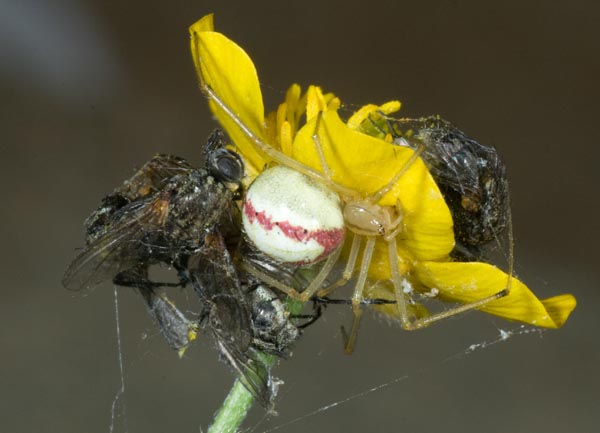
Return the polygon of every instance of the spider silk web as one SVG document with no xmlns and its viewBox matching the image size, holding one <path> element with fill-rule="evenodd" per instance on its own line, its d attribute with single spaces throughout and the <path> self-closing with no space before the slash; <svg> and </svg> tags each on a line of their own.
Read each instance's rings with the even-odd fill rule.
<svg viewBox="0 0 600 433">
<path fill-rule="evenodd" d="M 287 431 L 291 428 L 301 428 L 309 422 L 319 422 L 319 417 L 336 417 L 336 413 L 347 404 L 370 400 L 385 391 L 389 391 L 398 396 L 404 392 L 403 384 L 428 374 L 438 373 L 451 364 L 469 357 L 476 353 L 518 337 L 530 334 L 536 334 L 541 337 L 545 330 L 522 325 L 513 326 L 506 328 L 496 328 L 492 326 L 485 332 L 490 336 L 463 345 L 457 351 L 433 360 L 427 361 L 426 365 L 403 372 L 391 371 L 387 380 L 379 381 L 374 379 L 372 384 L 355 392 L 343 392 L 336 398 L 326 401 L 319 397 L 319 389 L 315 390 L 315 396 L 311 401 L 312 409 L 297 411 L 286 409 L 285 413 L 276 405 L 275 409 L 279 411 L 278 417 L 269 415 L 256 403 L 251 410 L 250 415 L 239 431 L 244 432 L 257 432 L 265 433 L 277 431 Z M 135 368 L 131 363 L 126 363 L 128 347 L 122 343 L 120 314 L 117 287 L 114 288 L 114 302 L 119 385 L 112 402 L 110 412 L 110 421 L 108 431 L 112 433 L 129 432 L 129 419 L 131 415 L 127 410 L 125 402 L 127 395 L 126 386 L 128 369 Z M 293 400 L 295 385 L 293 381 L 287 382 L 279 367 L 290 360 L 282 360 L 274 370 L 274 374 L 286 382 L 281 389 L 277 401 Z M 212 420 L 212 411 L 218 410 L 218 406 L 203 412 L 197 420 L 197 431 L 206 431 Z M 323 353 L 316 353 L 313 358 L 313 365 L 306 366 L 306 371 L 299 373 L 310 375 L 312 368 L 319 368 L 319 358 Z M 324 348 L 322 352 L 342 351 L 341 335 L 333 335 L 340 345 Z M 337 323 L 340 314 L 334 315 L 333 319 L 328 319 L 325 327 L 329 329 Z M 360 335 L 357 350 L 365 350 L 360 339 L 366 339 L 367 335 Z M 346 370 L 351 371 L 352 357 L 346 357 Z M 230 375 L 230 381 L 223 384 L 223 388 L 228 388 L 233 382 L 234 376 Z M 203 356 L 215 356 L 214 351 L 204 350 Z M 178 398 L 177 391 L 173 390 L 174 405 Z M 346 310 L 343 319 L 347 321 L 350 316 Z M 179 360 L 173 357 L 174 369 Z M 300 353 L 301 347 L 295 350 L 294 356 Z M 400 328 L 394 330 L 402 335 Z M 442 329 L 444 325 L 433 325 Z M 228 370 L 223 364 L 220 369 Z M 153 332 L 157 334 L 157 339 L 161 339 L 159 333 Z M 141 357 L 148 355 L 147 350 Z M 374 357 L 382 354 L 373 353 Z"/>
<path fill-rule="evenodd" d="M 317 407 L 313 410 L 303 414 L 293 417 L 289 420 L 265 429 L 261 428 L 262 421 L 253 426 L 241 431 L 248 432 L 256 432 L 267 433 L 275 431 L 284 431 L 288 427 L 306 420 L 310 418 L 323 415 L 355 400 L 366 399 L 371 395 L 382 391 L 387 388 L 398 387 L 404 382 L 415 376 L 421 375 L 432 371 L 441 368 L 448 363 L 457 361 L 476 352 L 506 341 L 513 337 L 534 333 L 541 336 L 545 330 L 528 327 L 525 324 L 509 330 L 499 329 L 496 337 L 474 343 L 450 356 L 438 362 L 405 374 L 394 377 L 388 381 L 382 382 L 358 392 L 327 403 Z"/>
</svg>

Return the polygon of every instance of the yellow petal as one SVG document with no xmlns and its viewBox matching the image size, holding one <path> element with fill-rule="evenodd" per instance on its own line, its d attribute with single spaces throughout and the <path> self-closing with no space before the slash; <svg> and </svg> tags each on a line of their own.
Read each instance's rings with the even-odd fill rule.
<svg viewBox="0 0 600 433">
<path fill-rule="evenodd" d="M 389 182 L 413 154 L 411 149 L 392 145 L 383 141 L 352 130 L 340 119 L 336 111 L 326 111 L 322 114 L 319 135 L 325 157 L 335 182 L 354 189 L 366 195 L 374 192 Z M 379 204 L 393 206 L 399 201 L 403 210 L 405 231 L 400 235 L 400 241 L 411 253 L 411 259 L 422 260 L 440 260 L 446 258 L 454 246 L 454 237 L 450 212 L 439 190 L 422 161 L 418 158 L 387 194 L 380 200 Z M 293 158 L 317 170 L 322 170 L 320 162 L 312 136 L 315 132 L 316 116 L 296 134 L 293 147 Z"/>
<path fill-rule="evenodd" d="M 282 128 L 284 123 L 288 123 L 286 119 L 287 119 L 287 114 L 288 110 L 287 103 L 285 102 L 280 104 L 276 112 L 276 128 L 277 132 L 276 141 L 277 146 L 275 147 L 279 150 L 282 150 L 285 154 L 285 150 L 283 150 L 282 139 Z M 291 141 L 288 147 L 288 152 L 291 151 Z"/>
<path fill-rule="evenodd" d="M 461 263 L 457 262 L 438 263 L 434 262 L 422 262 L 415 265 L 415 277 L 425 286 L 430 289 L 434 288 L 439 290 L 441 299 L 466 304 L 492 295 L 506 288 L 508 275 L 493 265 L 476 262 Z M 508 319 L 515 320 L 542 327 L 557 328 L 563 325 L 576 304 L 575 298 L 571 295 L 563 295 L 541 301 L 530 291 L 526 285 L 513 277 L 509 295 L 484 305 L 480 310 Z"/>
<path fill-rule="evenodd" d="M 292 138 L 293 134 L 291 125 L 288 121 L 284 121 L 281 126 L 279 139 L 282 152 L 288 155 L 291 153 L 292 145 Z"/>
<path fill-rule="evenodd" d="M 310 85 L 307 91 L 306 115 L 307 123 L 317 116 L 319 112 L 326 111 L 327 109 L 327 101 L 320 88 L 316 86 Z"/>
<path fill-rule="evenodd" d="M 189 30 L 191 37 L 191 44 L 192 56 L 196 70 L 200 72 L 200 65 L 198 56 L 194 54 L 197 52 L 194 38 L 194 34 L 206 31 L 214 31 L 214 14 L 211 13 L 206 15 L 196 22 L 190 26 Z"/>
<path fill-rule="evenodd" d="M 289 123 L 293 135 L 297 131 L 300 119 L 303 113 L 304 115 L 305 105 L 300 105 L 301 91 L 301 87 L 297 84 L 293 84 L 286 93 L 287 114 L 286 117 Z M 291 152 L 291 149 L 288 150 Z M 290 154 L 286 153 L 288 155 Z"/>
<path fill-rule="evenodd" d="M 340 99 L 336 97 L 333 93 L 328 93 L 324 95 L 326 103 L 327 103 L 327 110 L 337 110 L 341 107 L 341 103 Z"/>
<path fill-rule="evenodd" d="M 208 26 L 206 17 L 190 27 L 192 55 L 200 81 L 208 85 L 229 108 L 234 112 L 244 125 L 263 141 L 265 139 L 264 110 L 261 92 L 256 70 L 251 60 L 244 50 L 222 34 L 206 30 Z M 260 170 L 268 159 L 257 150 L 251 139 L 247 137 L 223 110 L 210 101 L 209 105 L 217 118 L 235 144 L 247 163 Z"/>
<path fill-rule="evenodd" d="M 276 143 L 278 139 L 279 130 L 278 129 L 278 111 L 272 111 L 266 115 L 265 120 L 265 134 L 267 143 Z"/>
<path fill-rule="evenodd" d="M 568 294 L 564 294 L 549 298 L 541 301 L 544 306 L 550 315 L 551 319 L 560 326 L 565 323 L 569 316 L 576 306 L 576 298 L 572 295 Z"/>
</svg>

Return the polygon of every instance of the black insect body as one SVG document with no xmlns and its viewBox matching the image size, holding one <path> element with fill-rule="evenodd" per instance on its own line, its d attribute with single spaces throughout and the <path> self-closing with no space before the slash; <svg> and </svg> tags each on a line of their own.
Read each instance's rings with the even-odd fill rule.
<svg viewBox="0 0 600 433">
<path fill-rule="evenodd" d="M 173 349 L 183 349 L 195 335 L 196 325 L 184 318 L 164 295 L 158 295 L 155 289 L 172 284 L 150 282 L 147 278 L 149 267 L 161 263 L 182 270 L 189 256 L 202 247 L 202 240 L 206 231 L 225 223 L 230 224 L 235 208 L 232 192 L 203 169 L 193 169 L 182 159 L 164 155 L 157 155 L 140 169 L 132 178 L 104 199 L 101 207 L 86 220 L 87 245 L 68 268 L 63 280 L 65 287 L 74 290 L 90 288 L 105 280 L 111 280 L 118 285 L 135 287 L 140 291 L 161 331 Z"/>
<path fill-rule="evenodd" d="M 253 295 L 242 288 L 231 254 L 236 249 L 239 238 L 239 210 L 236 200 L 243 173 L 243 165 L 240 156 L 224 148 L 221 131 L 215 131 L 208 140 L 206 169 L 195 169 L 183 159 L 166 155 L 158 155 L 148 162 L 131 178 L 103 199 L 101 206 L 86 219 L 86 246 L 70 265 L 62 283 L 71 290 L 90 288 L 105 280 L 111 280 L 117 285 L 134 287 L 140 292 L 152 316 L 171 347 L 182 352 L 195 337 L 200 322 L 204 323 L 213 335 L 221 355 L 237 372 L 242 382 L 264 407 L 271 408 L 278 382 L 271 377 L 269 368 L 258 352 L 265 337 L 265 347 L 276 337 L 263 334 L 264 322 L 271 320 L 273 316 L 264 317 L 262 304 L 255 312 Z M 199 320 L 188 320 L 159 289 L 166 287 L 191 285 L 199 298 L 202 310 Z M 177 272 L 180 283 L 152 282 L 148 277 L 149 267 L 163 263 Z M 297 337 L 287 339 L 287 347 L 281 349 L 282 355 Z M 255 333 L 254 320 L 261 325 Z M 271 332 L 276 332 L 281 328 L 275 327 Z"/>
<path fill-rule="evenodd" d="M 384 135 L 391 134 L 395 144 L 416 148 L 420 145 L 425 146 L 421 156 L 439 187 L 452 213 L 457 244 L 454 255 L 466 259 L 478 258 L 481 254 L 480 247 L 498 238 L 507 226 L 509 219 L 509 193 L 506 168 L 495 149 L 481 144 L 472 139 L 449 122 L 436 115 L 417 119 L 394 119 L 381 116 L 380 118 L 370 118 L 370 133 Z"/>
<path fill-rule="evenodd" d="M 262 352 L 267 353 L 281 357 L 286 357 L 290 355 L 290 351 L 292 344 L 300 337 L 300 331 L 298 326 L 291 322 L 287 312 L 283 303 L 277 296 L 275 292 L 263 284 L 259 284 L 251 289 L 252 316 L 254 336 L 253 345 Z"/>
</svg>

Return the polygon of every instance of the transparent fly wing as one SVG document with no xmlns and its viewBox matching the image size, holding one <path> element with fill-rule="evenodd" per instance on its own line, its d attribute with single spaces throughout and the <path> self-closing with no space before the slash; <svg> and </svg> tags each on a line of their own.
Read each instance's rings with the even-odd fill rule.
<svg viewBox="0 0 600 433">
<path fill-rule="evenodd" d="M 239 252 L 244 261 L 264 273 L 275 277 L 280 283 L 303 290 L 311 282 L 311 275 L 305 276 L 301 267 L 295 264 L 289 264 L 281 262 L 271 258 L 261 251 L 248 239 L 244 238 L 239 246 Z M 249 275 L 246 278 L 254 278 Z M 308 271 L 303 271 L 306 273 L 311 273 Z M 257 284 L 261 280 L 256 280 Z"/>
<path fill-rule="evenodd" d="M 246 321 L 245 311 L 237 299 L 226 296 L 213 299 L 213 308 L 210 314 L 211 329 L 221 355 L 236 373 L 240 381 L 246 388 L 259 402 L 265 409 L 271 409 L 276 391 L 275 383 L 272 379 L 269 367 L 265 364 L 265 360 L 260 357 L 249 347 L 252 340 L 251 320 Z"/>
<path fill-rule="evenodd" d="M 221 233 L 215 230 L 206 235 L 203 243 L 204 247 L 191 257 L 188 263 L 188 279 L 201 300 L 203 300 L 211 331 L 214 337 L 221 355 L 234 370 L 242 383 L 248 390 L 267 410 L 271 407 L 275 389 L 270 373 L 269 368 L 251 347 L 254 337 L 250 297 L 242 290 L 239 277 Z"/>
<path fill-rule="evenodd" d="M 172 155 L 158 154 L 146 163 L 130 178 L 114 189 L 112 193 L 103 198 L 100 206 L 86 220 L 84 225 L 88 243 L 103 233 L 115 213 L 120 209 L 128 204 L 151 196 L 162 190 L 171 178 L 179 174 L 183 174 L 194 169 L 186 160 Z"/>
<path fill-rule="evenodd" d="M 169 204 L 168 195 L 160 194 L 153 197 L 129 204 L 117 211 L 106 225 L 105 230 L 87 245 L 69 266 L 62 280 L 64 286 L 70 290 L 90 289 L 103 281 L 111 280 L 119 273 L 138 265 L 143 257 L 147 256 L 152 250 L 161 248 L 154 239 L 164 224 L 168 215 Z"/>
<path fill-rule="evenodd" d="M 201 247 L 202 237 L 209 230 L 216 226 L 231 224 L 235 209 L 231 192 L 223 185 L 212 178 L 204 169 L 193 169 L 174 176 L 159 191 L 124 205 L 128 199 L 115 192 L 103 200 L 103 205 L 92 215 L 93 223 L 87 226 L 87 238 L 88 244 L 67 270 L 63 282 L 68 289 L 77 290 L 92 287 L 100 282 L 113 277 L 123 270 L 142 264 L 149 266 L 161 262 L 171 265 Z"/>
<path fill-rule="evenodd" d="M 114 192 L 125 196 L 131 201 L 135 201 L 152 193 L 161 190 L 169 179 L 177 175 L 195 169 L 184 159 L 176 156 L 165 154 L 157 154 L 140 168 L 132 177 L 123 183 L 120 187 L 116 188 Z"/>
</svg>

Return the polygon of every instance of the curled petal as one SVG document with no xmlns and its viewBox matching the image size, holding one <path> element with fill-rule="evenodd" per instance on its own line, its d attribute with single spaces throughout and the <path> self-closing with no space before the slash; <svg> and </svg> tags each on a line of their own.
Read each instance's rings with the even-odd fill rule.
<svg viewBox="0 0 600 433">
<path fill-rule="evenodd" d="M 377 113 L 378 117 L 382 114 L 387 115 L 391 114 L 400 110 L 401 106 L 401 102 L 394 100 L 385 103 L 379 106 L 373 104 L 369 104 L 362 107 L 357 111 L 348 119 L 347 124 L 351 129 L 358 129 L 362 126 L 364 121 L 368 119 L 372 115 Z"/>
<path fill-rule="evenodd" d="M 508 275 L 495 266 L 486 263 L 472 262 L 467 263 L 453 262 L 440 263 L 436 262 L 421 262 L 415 265 L 416 278 L 425 286 L 430 289 L 438 289 L 442 300 L 458 302 L 465 304 L 493 295 L 499 292 L 507 287 Z M 541 301 L 531 292 L 525 284 L 513 277 L 509 295 L 486 304 L 480 310 L 508 319 L 524 322 L 532 325 L 549 328 L 557 328 L 563 325 L 576 305 L 575 297 L 568 294 L 555 297 Z"/>
</svg>

